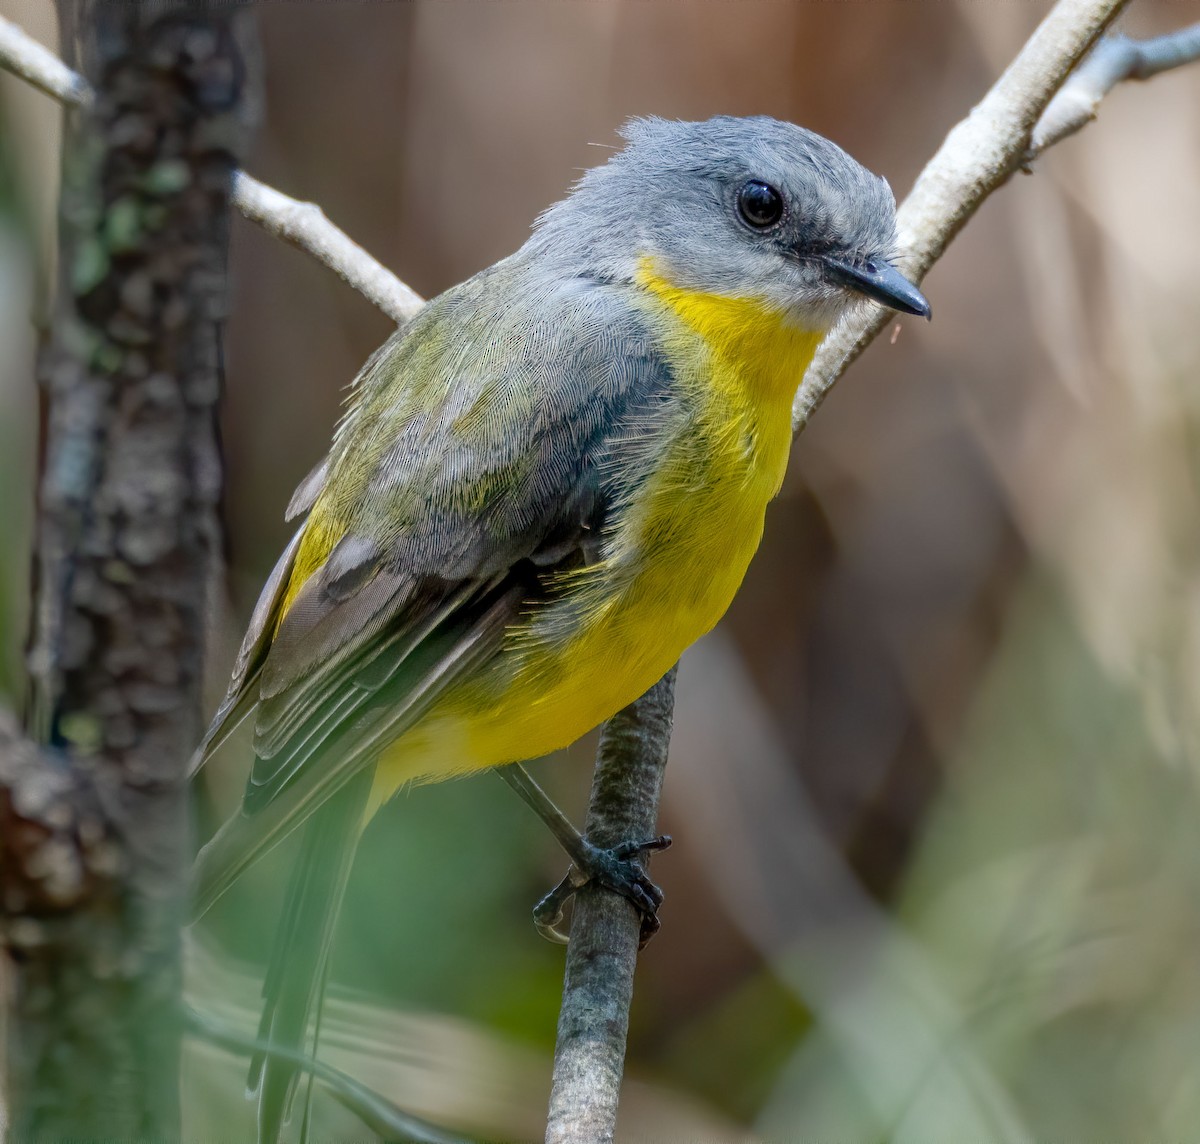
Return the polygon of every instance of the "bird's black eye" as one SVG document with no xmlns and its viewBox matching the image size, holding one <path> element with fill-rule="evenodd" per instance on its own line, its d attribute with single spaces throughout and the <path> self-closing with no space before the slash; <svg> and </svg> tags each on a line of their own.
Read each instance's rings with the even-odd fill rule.
<svg viewBox="0 0 1200 1144">
<path fill-rule="evenodd" d="M 762 229 L 775 225 L 783 216 L 783 200 L 779 190 L 759 180 L 750 180 L 740 188 L 737 198 L 738 210 L 745 222 L 756 229 Z"/>
</svg>

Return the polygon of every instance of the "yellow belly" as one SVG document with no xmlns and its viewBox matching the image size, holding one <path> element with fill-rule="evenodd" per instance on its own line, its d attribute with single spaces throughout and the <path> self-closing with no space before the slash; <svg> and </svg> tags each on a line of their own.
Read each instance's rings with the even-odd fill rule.
<svg viewBox="0 0 1200 1144">
<path fill-rule="evenodd" d="M 568 745 L 649 688 L 726 611 L 760 542 L 765 508 L 782 483 L 791 441 L 790 410 L 793 394 L 822 334 L 797 328 L 757 303 L 678 291 L 645 267 L 642 282 L 663 310 L 664 347 L 679 385 L 686 388 L 696 416 L 670 440 L 636 504 L 624 515 L 599 564 L 570 574 L 567 605 L 555 605 L 529 623 L 513 629 L 504 652 L 484 678 L 468 680 L 448 692 L 424 720 L 395 743 L 380 760 L 371 810 L 405 783 L 533 758 Z"/>
</svg>

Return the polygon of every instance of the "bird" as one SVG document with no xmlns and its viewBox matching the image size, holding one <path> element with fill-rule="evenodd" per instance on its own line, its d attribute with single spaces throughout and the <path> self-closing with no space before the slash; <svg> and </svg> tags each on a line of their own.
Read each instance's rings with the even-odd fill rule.
<svg viewBox="0 0 1200 1144">
<path fill-rule="evenodd" d="M 780 488 L 791 448 L 791 401 L 818 344 L 836 320 L 868 299 L 908 315 L 931 316 L 926 297 L 896 267 L 895 201 L 887 183 L 815 132 L 772 118 L 719 116 L 699 123 L 638 117 L 621 128 L 624 145 L 539 216 L 521 249 L 432 300 L 372 355 L 357 376 L 328 454 L 297 488 L 286 514 L 298 527 L 264 586 L 197 763 L 207 763 L 243 720 L 252 719 L 254 757 L 241 805 L 199 852 L 194 868 L 194 914 L 202 915 L 249 865 L 297 827 L 304 830 L 264 986 L 260 1044 L 288 1049 L 292 1060 L 261 1051 L 252 1065 L 261 1140 L 277 1139 L 298 1078 L 294 1057 L 320 1004 L 334 926 L 359 838 L 375 812 L 400 788 L 541 756 L 570 744 L 650 688 L 726 611 L 761 540 L 766 506 Z"/>
</svg>

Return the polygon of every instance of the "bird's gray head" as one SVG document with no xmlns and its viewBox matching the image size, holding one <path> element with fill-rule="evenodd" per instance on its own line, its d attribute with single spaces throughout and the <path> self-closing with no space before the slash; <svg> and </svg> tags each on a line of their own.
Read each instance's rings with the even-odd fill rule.
<svg viewBox="0 0 1200 1144">
<path fill-rule="evenodd" d="M 810 328 L 825 328 L 857 299 L 865 296 L 901 311 L 928 316 L 930 308 L 921 293 L 890 265 L 895 239 L 895 204 L 889 186 L 821 135 L 769 118 L 718 117 L 704 122 L 676 122 L 656 118 L 631 120 L 621 131 L 629 144 L 604 165 L 586 172 L 571 195 L 544 213 L 528 249 L 539 257 L 568 261 L 577 272 L 615 281 L 633 281 L 649 267 L 676 287 L 729 297 L 760 299 Z"/>
</svg>

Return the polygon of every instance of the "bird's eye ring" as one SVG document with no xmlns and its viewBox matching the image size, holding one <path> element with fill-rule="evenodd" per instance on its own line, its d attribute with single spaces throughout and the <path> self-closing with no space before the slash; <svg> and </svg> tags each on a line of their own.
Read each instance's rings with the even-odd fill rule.
<svg viewBox="0 0 1200 1144">
<path fill-rule="evenodd" d="M 784 205 L 782 196 L 777 189 L 759 180 L 748 180 L 739 190 L 737 196 L 737 206 L 740 215 L 747 224 L 756 229 L 766 229 L 778 223 L 783 215 Z"/>
</svg>

